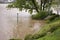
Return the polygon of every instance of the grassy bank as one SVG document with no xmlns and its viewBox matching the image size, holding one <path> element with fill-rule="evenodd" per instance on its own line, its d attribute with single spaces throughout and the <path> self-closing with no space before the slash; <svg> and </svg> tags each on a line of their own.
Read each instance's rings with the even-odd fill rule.
<svg viewBox="0 0 60 40">
<path fill-rule="evenodd" d="M 60 40 L 59 36 L 60 38 L 60 18 L 56 18 L 58 17 L 55 18 L 51 21 L 49 18 L 50 22 L 50 23 L 47 24 L 42 27 L 39 31 L 39 32 L 33 35 L 27 35 L 25 38 L 25 40 Z"/>
</svg>

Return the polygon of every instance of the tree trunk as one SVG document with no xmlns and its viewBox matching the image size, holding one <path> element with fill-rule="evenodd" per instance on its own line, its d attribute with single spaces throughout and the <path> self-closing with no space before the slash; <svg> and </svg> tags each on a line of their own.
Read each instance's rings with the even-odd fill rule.
<svg viewBox="0 0 60 40">
<path fill-rule="evenodd" d="M 32 0 L 32 2 L 34 6 L 36 11 L 39 13 L 39 9 L 38 11 L 39 8 L 38 8 L 35 0 Z"/>
</svg>

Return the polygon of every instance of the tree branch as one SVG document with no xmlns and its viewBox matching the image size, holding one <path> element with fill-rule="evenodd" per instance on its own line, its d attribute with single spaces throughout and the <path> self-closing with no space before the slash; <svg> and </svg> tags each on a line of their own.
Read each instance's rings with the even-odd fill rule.
<svg viewBox="0 0 60 40">
<path fill-rule="evenodd" d="M 33 0 L 32 1 L 33 5 L 34 3 L 35 10 L 39 13 L 38 7 L 37 6 L 35 2 L 37 1 Z"/>
</svg>

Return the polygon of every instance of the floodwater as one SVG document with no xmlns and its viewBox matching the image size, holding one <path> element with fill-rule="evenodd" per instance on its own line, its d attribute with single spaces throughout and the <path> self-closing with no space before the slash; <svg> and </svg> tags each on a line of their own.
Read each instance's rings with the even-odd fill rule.
<svg viewBox="0 0 60 40">
<path fill-rule="evenodd" d="M 40 21 L 36 21 L 31 19 L 31 14 L 29 14 L 29 13 L 24 11 L 24 9 L 22 12 L 20 11 L 16 8 L 9 9 L 5 7 L 9 4 L 0 4 L 0 40 L 8 40 L 12 38 L 20 38 L 22 39 L 26 36 L 25 35 L 34 33 L 36 31 L 39 29 L 41 24 L 40 25 Z M 18 16 L 17 14 L 18 12 Z M 18 18 L 17 19 L 17 17 L 18 17 Z"/>
</svg>

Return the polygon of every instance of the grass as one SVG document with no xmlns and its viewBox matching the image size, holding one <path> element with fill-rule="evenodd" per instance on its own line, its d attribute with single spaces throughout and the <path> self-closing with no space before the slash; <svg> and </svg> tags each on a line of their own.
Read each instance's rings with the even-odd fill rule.
<svg viewBox="0 0 60 40">
<path fill-rule="evenodd" d="M 11 39 L 8 40 L 21 40 L 23 39 L 15 38 L 13 38 Z"/>
<path fill-rule="evenodd" d="M 50 23 L 43 26 L 39 31 L 39 32 L 33 35 L 31 35 L 25 38 L 27 40 L 60 40 L 59 36 L 60 38 L 60 19 L 58 19 Z M 28 39 L 28 37 L 29 37 L 29 38 Z"/>
<path fill-rule="evenodd" d="M 37 33 L 41 33 L 40 34 L 44 32 L 46 32 L 52 28 L 56 28 L 60 26 L 60 20 L 58 20 L 49 24 L 44 25 L 40 31 Z"/>
<path fill-rule="evenodd" d="M 58 29 L 52 33 L 48 34 L 44 37 L 37 39 L 38 40 L 60 40 L 60 29 Z"/>
<path fill-rule="evenodd" d="M 55 20 L 57 21 L 54 21 L 49 24 L 43 28 L 42 28 L 40 32 L 39 30 L 39 34 L 46 33 L 47 33 L 44 37 L 36 39 L 39 40 L 60 40 L 60 20 Z M 48 33 L 49 32 L 51 33 Z"/>
</svg>

